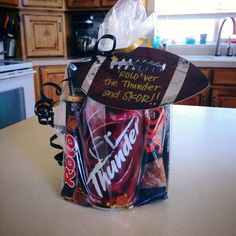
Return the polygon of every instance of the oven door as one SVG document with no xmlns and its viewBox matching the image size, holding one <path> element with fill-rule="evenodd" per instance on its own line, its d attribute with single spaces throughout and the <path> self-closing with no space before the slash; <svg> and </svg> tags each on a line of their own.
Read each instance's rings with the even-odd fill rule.
<svg viewBox="0 0 236 236">
<path fill-rule="evenodd" d="M 31 67 L 23 70 L 10 71 L 6 72 L 0 74 L 0 128 L 6 127 L 17 122 L 33 116 L 34 114 L 35 95 L 34 90 L 34 84 L 33 75 L 35 71 Z"/>
</svg>

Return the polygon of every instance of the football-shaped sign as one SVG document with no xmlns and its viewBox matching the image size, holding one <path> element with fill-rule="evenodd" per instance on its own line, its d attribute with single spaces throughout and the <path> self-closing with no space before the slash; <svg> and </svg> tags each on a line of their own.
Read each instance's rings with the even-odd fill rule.
<svg viewBox="0 0 236 236">
<path fill-rule="evenodd" d="M 98 55 L 83 62 L 70 64 L 74 69 L 70 71 L 73 87 L 80 88 L 86 94 L 100 103 L 117 108 L 128 109 L 147 109 L 161 106 L 167 104 L 174 103 L 190 97 L 200 92 L 208 86 L 209 82 L 202 72 L 190 62 L 174 54 L 162 50 L 140 47 L 128 53 L 124 52 L 115 53 L 111 56 Z"/>
</svg>

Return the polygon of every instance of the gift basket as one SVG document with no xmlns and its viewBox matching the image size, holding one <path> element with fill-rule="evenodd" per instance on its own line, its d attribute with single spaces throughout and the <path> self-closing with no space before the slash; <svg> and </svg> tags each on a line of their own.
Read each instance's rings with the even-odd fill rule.
<svg viewBox="0 0 236 236">
<path fill-rule="evenodd" d="M 166 199 L 168 191 L 170 131 L 170 109 L 169 104 L 182 100 L 195 94 L 207 87 L 208 81 L 202 73 L 192 64 L 176 55 L 156 49 L 149 48 L 145 37 L 154 28 L 155 22 L 154 14 L 147 18 L 145 10 L 139 0 L 119 0 L 106 16 L 99 30 L 100 38 L 95 46 L 94 55 L 88 58 L 82 58 L 75 62 L 68 65 L 65 79 L 62 88 L 58 85 L 51 83 L 47 83 L 43 86 L 54 86 L 60 98 L 59 104 L 54 112 L 53 107 L 56 102 L 42 94 L 42 100 L 35 104 L 35 112 L 41 124 L 48 124 L 55 127 L 56 133 L 50 140 L 52 146 L 63 150 L 55 158 L 63 168 L 63 185 L 61 194 L 65 199 L 84 206 L 90 206 L 108 209 L 121 208 L 130 208 L 148 203 L 157 199 Z M 60 141 L 60 145 L 54 142 L 57 137 Z"/>
</svg>

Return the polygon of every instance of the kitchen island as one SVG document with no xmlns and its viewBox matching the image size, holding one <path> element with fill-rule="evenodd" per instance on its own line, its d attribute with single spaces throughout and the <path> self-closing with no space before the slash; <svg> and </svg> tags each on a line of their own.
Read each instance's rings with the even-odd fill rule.
<svg viewBox="0 0 236 236">
<path fill-rule="evenodd" d="M 1 190 L 0 195 L 0 235 L 4 236 L 23 235 L 37 236 L 48 235 L 52 236 L 69 235 L 89 236 L 96 235 L 114 235 L 125 236 L 152 235 L 165 236 L 174 235 L 189 236 L 193 235 L 202 236 L 236 236 L 236 109 L 200 107 L 173 105 L 171 156 L 170 163 L 169 194 L 168 199 L 128 210 L 108 211 L 82 207 L 63 200 L 60 196 L 62 169 L 52 157 L 58 152 L 49 147 L 49 138 L 53 133 L 53 129 L 46 126 L 42 126 L 37 123 L 36 117 L 31 118 L 4 129 L 0 130 L 0 156 L 1 160 L 0 175 Z"/>
</svg>

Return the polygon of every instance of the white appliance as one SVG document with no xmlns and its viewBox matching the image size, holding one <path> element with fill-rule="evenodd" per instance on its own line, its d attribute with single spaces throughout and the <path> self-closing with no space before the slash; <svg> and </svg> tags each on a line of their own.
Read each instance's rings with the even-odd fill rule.
<svg viewBox="0 0 236 236">
<path fill-rule="evenodd" d="M 0 60 L 0 128 L 3 128 L 9 125 L 30 117 L 34 115 L 35 96 L 34 87 L 34 78 L 33 76 L 35 71 L 33 70 L 31 62 Z"/>
<path fill-rule="evenodd" d="M 3 39 L 2 41 L 0 37 L 0 59 L 4 59 L 4 45 L 3 47 L 4 43 L 3 45 Z"/>
</svg>

